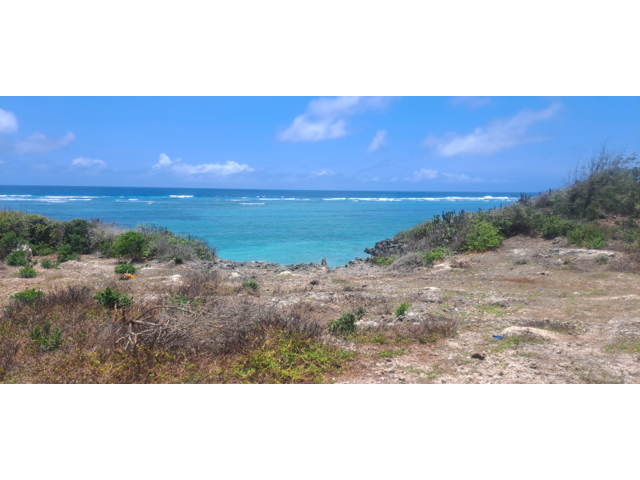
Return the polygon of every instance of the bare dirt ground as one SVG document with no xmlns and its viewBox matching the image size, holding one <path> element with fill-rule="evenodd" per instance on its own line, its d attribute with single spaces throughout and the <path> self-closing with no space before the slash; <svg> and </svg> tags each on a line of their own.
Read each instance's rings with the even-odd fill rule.
<svg viewBox="0 0 640 480">
<path fill-rule="evenodd" d="M 303 302 L 311 319 L 325 324 L 350 309 L 363 307 L 368 311 L 357 327 L 359 332 L 383 332 L 387 335 L 359 335 L 355 340 L 335 338 L 333 342 L 357 354 L 345 372 L 332 378 L 335 383 L 636 383 L 640 380 L 640 277 L 628 269 L 629 259 L 625 252 L 571 248 L 562 242 L 518 237 L 507 240 L 496 252 L 455 256 L 431 267 L 404 272 L 362 261 L 352 262 L 349 266 L 331 269 L 317 265 L 289 269 L 275 264 L 221 261 L 217 263 L 176 265 L 152 262 L 126 284 L 138 302 L 152 295 L 166 295 L 190 269 L 216 269 L 227 284 L 234 286 L 253 279 L 261 285 L 257 294 L 262 301 L 288 305 Z M 18 279 L 17 268 L 0 266 L 0 305 L 8 303 L 10 296 L 26 287 L 47 289 L 72 283 L 101 284 L 115 280 L 114 267 L 117 261 L 88 255 L 48 271 L 37 265 L 38 278 Z M 434 315 L 454 320 L 457 333 L 451 337 L 423 343 L 388 339 L 395 331 Z M 397 320 L 395 311 L 404 302 L 411 304 L 406 315 Z"/>
</svg>

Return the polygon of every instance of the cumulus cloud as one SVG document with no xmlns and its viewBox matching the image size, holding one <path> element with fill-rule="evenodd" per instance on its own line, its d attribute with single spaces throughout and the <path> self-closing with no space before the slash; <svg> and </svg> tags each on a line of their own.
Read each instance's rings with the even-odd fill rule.
<svg viewBox="0 0 640 480">
<path fill-rule="evenodd" d="M 75 159 L 70 163 L 74 167 L 83 167 L 87 168 L 91 167 L 102 168 L 106 166 L 106 163 L 102 160 L 80 157 Z"/>
<path fill-rule="evenodd" d="M 463 135 L 452 132 L 439 137 L 431 134 L 424 140 L 423 144 L 435 148 L 437 155 L 444 157 L 450 157 L 462 154 L 492 154 L 525 143 L 542 140 L 542 138 L 537 138 L 526 135 L 528 127 L 535 123 L 554 117 L 562 108 L 560 104 L 552 104 L 548 108 L 538 111 L 523 110 L 512 117 L 505 120 L 497 120 L 485 127 L 478 127 L 471 133 Z"/>
<path fill-rule="evenodd" d="M 170 170 L 175 173 L 182 176 L 202 175 L 221 176 L 226 176 L 243 172 L 252 172 L 256 170 L 245 164 L 240 164 L 233 161 L 228 161 L 224 164 L 216 163 L 212 164 L 208 163 L 198 165 L 194 165 L 183 162 L 181 159 L 171 160 L 165 153 L 160 154 L 158 163 L 152 167 L 152 170 Z"/>
<path fill-rule="evenodd" d="M 319 172 L 313 172 L 314 175 L 319 176 L 330 175 L 334 175 L 334 173 L 332 170 L 326 169 Z"/>
<path fill-rule="evenodd" d="M 296 117 L 291 125 L 278 133 L 278 140 L 288 142 L 313 142 L 341 137 L 347 134 L 345 117 L 351 116 L 372 109 L 384 108 L 390 100 L 384 97 L 367 97 L 345 96 L 332 98 L 322 98 L 311 101 L 304 113 Z"/>
<path fill-rule="evenodd" d="M 422 168 L 420 170 L 413 172 L 413 176 L 412 181 L 417 182 L 419 181 L 433 179 L 437 177 L 437 170 L 434 170 Z"/>
<path fill-rule="evenodd" d="M 476 177 L 472 178 L 468 176 L 463 174 L 459 174 L 443 173 L 442 176 L 446 178 L 449 182 L 469 182 L 478 183 L 483 181 L 478 177 Z"/>
<path fill-rule="evenodd" d="M 372 152 L 382 147 L 386 144 L 387 134 L 387 130 L 378 130 L 366 152 Z"/>
<path fill-rule="evenodd" d="M 0 134 L 5 133 L 13 133 L 17 131 L 18 127 L 17 117 L 11 112 L 0 109 Z"/>
<path fill-rule="evenodd" d="M 66 145 L 75 140 L 75 136 L 71 131 L 59 138 L 49 138 L 39 132 L 35 132 L 24 140 L 20 140 L 15 142 L 14 148 L 17 154 L 21 155 L 29 153 L 43 153 Z"/>
<path fill-rule="evenodd" d="M 465 106 L 471 108 L 477 108 L 491 104 L 491 98 L 484 96 L 459 96 L 451 98 L 451 104 L 455 106 Z"/>
</svg>

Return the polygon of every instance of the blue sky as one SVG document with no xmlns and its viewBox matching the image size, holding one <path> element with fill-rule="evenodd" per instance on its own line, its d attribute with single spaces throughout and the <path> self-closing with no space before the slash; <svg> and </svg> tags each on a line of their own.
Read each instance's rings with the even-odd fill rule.
<svg viewBox="0 0 640 480">
<path fill-rule="evenodd" d="M 401 191 L 536 191 L 558 186 L 568 170 L 606 143 L 611 148 L 640 153 L 640 97 L 89 97 L 0 97 L 0 185 L 77 185 Z"/>
</svg>

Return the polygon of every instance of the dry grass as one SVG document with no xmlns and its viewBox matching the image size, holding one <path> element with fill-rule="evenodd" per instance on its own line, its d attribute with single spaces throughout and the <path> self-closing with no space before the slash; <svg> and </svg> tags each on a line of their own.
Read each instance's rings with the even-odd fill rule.
<svg viewBox="0 0 640 480">
<path fill-rule="evenodd" d="M 131 282 L 108 281 L 99 286 L 74 285 L 47 292 L 43 299 L 27 304 L 12 302 L 3 309 L 0 318 L 0 381 L 8 383 L 147 383 L 222 382 L 323 382 L 327 373 L 341 370 L 351 357 L 345 351 L 322 343 L 323 327 L 309 319 L 307 306 L 282 307 L 262 302 L 256 297 L 235 295 L 234 291 L 223 285 L 215 274 L 194 273 L 185 277 L 184 284 L 172 288 L 164 286 L 128 308 L 111 310 L 99 306 L 93 299 L 99 289 L 110 286 L 125 294 L 136 289 Z M 59 348 L 49 351 L 42 349 L 31 339 L 30 334 L 37 325 L 43 326 L 48 320 L 52 331 L 59 328 L 63 340 Z"/>
</svg>

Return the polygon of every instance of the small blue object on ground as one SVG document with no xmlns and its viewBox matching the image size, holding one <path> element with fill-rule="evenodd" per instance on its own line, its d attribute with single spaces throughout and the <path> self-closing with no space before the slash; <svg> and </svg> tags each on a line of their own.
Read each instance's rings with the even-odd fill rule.
<svg viewBox="0 0 640 480">
<path fill-rule="evenodd" d="M 504 338 L 500 335 L 492 335 L 494 336 L 492 337 L 500 340 Z"/>
</svg>

